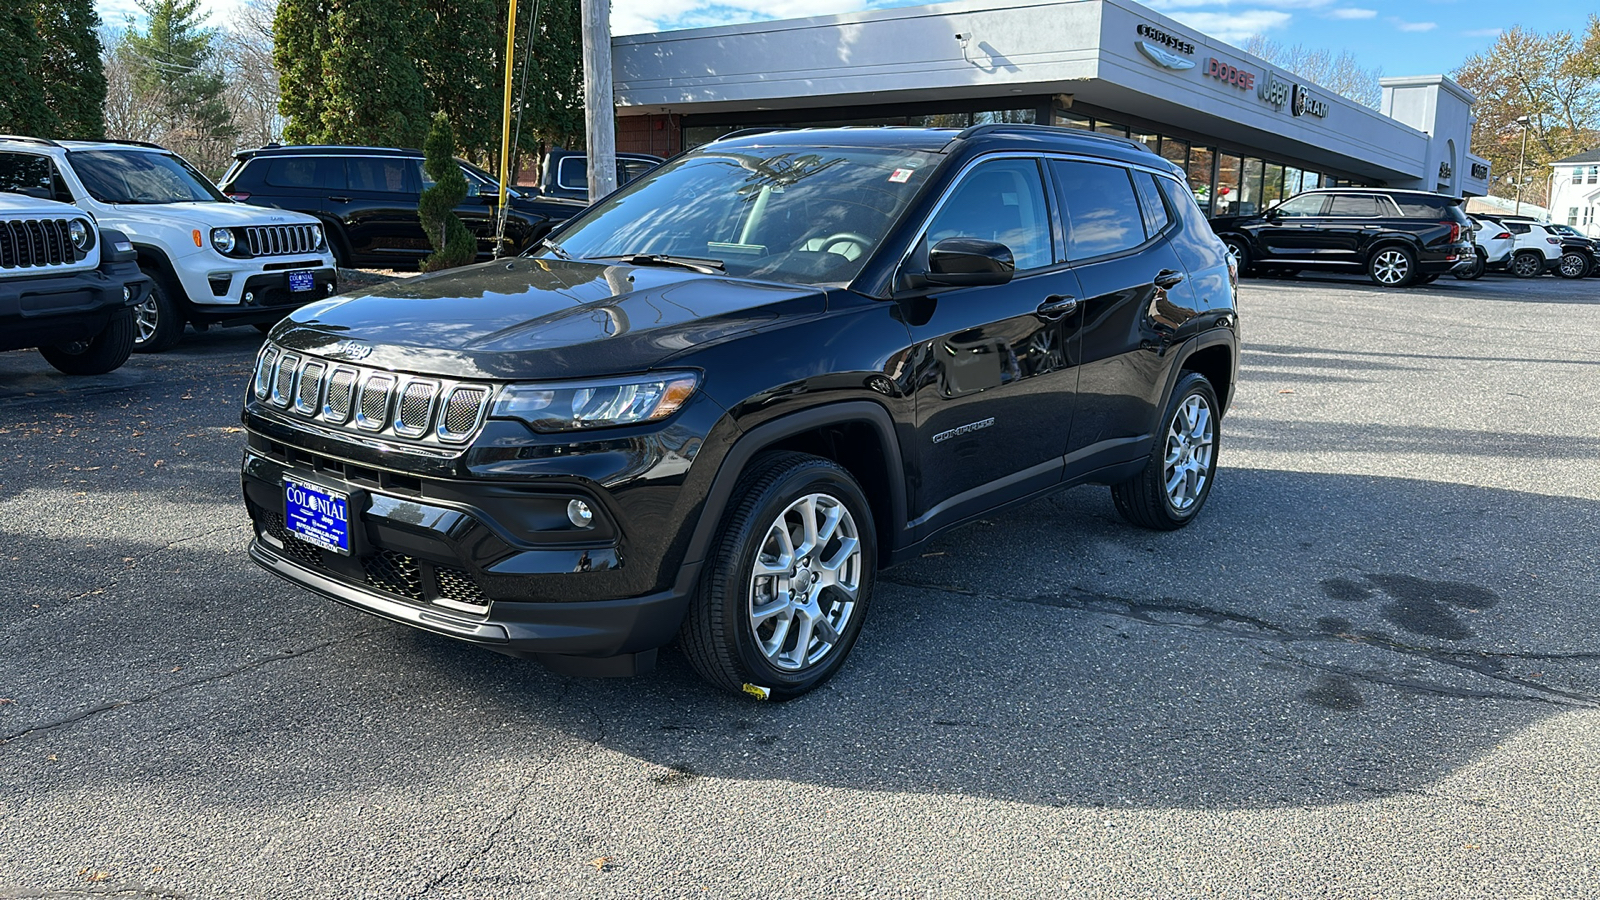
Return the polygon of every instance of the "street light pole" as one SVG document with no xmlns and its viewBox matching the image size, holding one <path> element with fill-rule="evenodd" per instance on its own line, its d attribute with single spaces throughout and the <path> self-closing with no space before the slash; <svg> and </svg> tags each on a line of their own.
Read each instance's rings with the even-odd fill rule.
<svg viewBox="0 0 1600 900">
<path fill-rule="evenodd" d="M 1520 215 L 1520 209 L 1524 180 L 1524 168 L 1528 127 L 1530 120 L 1528 116 L 1521 116 L 1516 120 L 1522 131 L 1521 151 L 1519 157 L 1516 198 L 1515 215 Z"/>
</svg>

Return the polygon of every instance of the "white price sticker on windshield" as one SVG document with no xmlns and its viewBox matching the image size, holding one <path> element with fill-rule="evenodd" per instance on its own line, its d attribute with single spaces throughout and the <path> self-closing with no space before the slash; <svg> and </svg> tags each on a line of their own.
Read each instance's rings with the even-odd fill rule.
<svg viewBox="0 0 1600 900">
<path fill-rule="evenodd" d="M 888 180 L 893 183 L 906 183 L 914 173 L 914 169 L 902 168 L 898 168 L 893 172 Z"/>
</svg>

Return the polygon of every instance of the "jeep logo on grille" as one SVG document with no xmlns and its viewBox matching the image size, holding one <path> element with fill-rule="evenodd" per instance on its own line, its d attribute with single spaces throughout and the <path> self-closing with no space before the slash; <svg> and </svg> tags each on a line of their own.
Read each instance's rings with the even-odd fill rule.
<svg viewBox="0 0 1600 900">
<path fill-rule="evenodd" d="M 325 355 L 330 358 L 354 361 L 364 359 L 370 355 L 373 349 L 371 345 L 350 339 L 341 339 L 332 345 Z"/>
</svg>

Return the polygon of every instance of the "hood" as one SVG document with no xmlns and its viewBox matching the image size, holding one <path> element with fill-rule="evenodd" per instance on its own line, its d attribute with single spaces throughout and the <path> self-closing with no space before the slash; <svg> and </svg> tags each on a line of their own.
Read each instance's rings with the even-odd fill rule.
<svg viewBox="0 0 1600 900">
<path fill-rule="evenodd" d="M 528 380 L 598 376 L 645 371 L 693 347 L 822 313 L 827 305 L 820 289 L 748 281 L 675 269 L 517 258 L 388 283 L 356 295 L 332 298 L 299 309 L 274 331 L 274 340 L 291 349 L 338 358 L 334 345 L 346 340 L 369 346 L 355 349 L 363 363 L 413 372 L 465 377 Z"/>
<path fill-rule="evenodd" d="M 87 214 L 76 206 L 13 192 L 0 192 L 0 216 L 38 218 L 73 218 L 88 219 Z"/>
<path fill-rule="evenodd" d="M 233 202 L 184 202 L 161 204 L 114 204 L 115 218 L 126 220 L 144 219 L 189 228 L 233 227 L 271 225 L 317 224 L 318 220 L 314 216 L 280 209 Z"/>
</svg>

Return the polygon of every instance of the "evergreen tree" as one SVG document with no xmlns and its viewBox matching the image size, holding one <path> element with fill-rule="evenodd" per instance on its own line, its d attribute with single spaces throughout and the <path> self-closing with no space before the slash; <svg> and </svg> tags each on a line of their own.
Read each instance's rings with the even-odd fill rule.
<svg viewBox="0 0 1600 900">
<path fill-rule="evenodd" d="M 36 0 L 31 4 L 44 52 L 39 70 L 45 102 L 60 121 L 52 136 L 67 139 L 96 139 L 104 136 L 104 108 L 107 86 L 102 60 L 103 47 L 97 32 L 102 22 L 91 0 Z"/>
<path fill-rule="evenodd" d="M 323 77 L 323 57 L 327 49 L 327 20 L 331 12 L 331 0 L 280 0 L 274 19 L 274 60 L 280 76 L 279 112 L 285 118 L 284 139 L 292 143 L 314 143 L 319 141 L 327 90 Z"/>
<path fill-rule="evenodd" d="M 457 149 L 480 159 L 499 149 L 503 69 L 501 65 L 505 42 L 503 28 L 505 4 L 499 0 L 424 0 L 419 11 L 421 40 L 415 51 L 426 91 L 428 109 L 445 112 L 453 124 Z"/>
<path fill-rule="evenodd" d="M 467 196 L 467 181 L 454 157 L 455 140 L 449 119 L 444 112 L 435 115 L 424 149 L 424 169 L 435 184 L 422 192 L 419 204 L 419 213 L 424 230 L 436 252 L 423 261 L 420 267 L 425 273 L 465 265 L 473 261 L 476 255 L 476 240 L 453 211 Z"/>
<path fill-rule="evenodd" d="M 157 141 L 191 160 L 200 168 L 215 175 L 225 166 L 238 132 L 222 94 L 226 88 L 217 57 L 217 30 L 204 27 L 204 15 L 199 8 L 199 0 L 136 0 L 149 19 L 145 32 L 129 27 L 116 51 L 128 63 L 134 95 L 152 112 L 160 132 Z"/>
<path fill-rule="evenodd" d="M 538 19 L 530 33 L 521 40 L 532 40 L 535 50 L 532 56 L 524 109 L 524 131 L 531 129 L 539 140 L 549 145 L 580 149 L 585 139 L 585 125 L 581 6 L 579 0 L 539 0 Z"/>
<path fill-rule="evenodd" d="M 328 0 L 331 13 L 327 19 L 326 48 L 322 54 L 323 102 L 315 139 L 331 143 L 368 144 L 415 147 L 425 139 L 428 128 L 423 81 L 413 57 L 414 6 L 382 0 Z"/>
<path fill-rule="evenodd" d="M 56 131 L 60 119 L 47 103 L 41 76 L 44 45 L 37 32 L 31 5 L 23 4 L 0 9 L 0 128 L 8 133 L 47 136 Z"/>
</svg>

